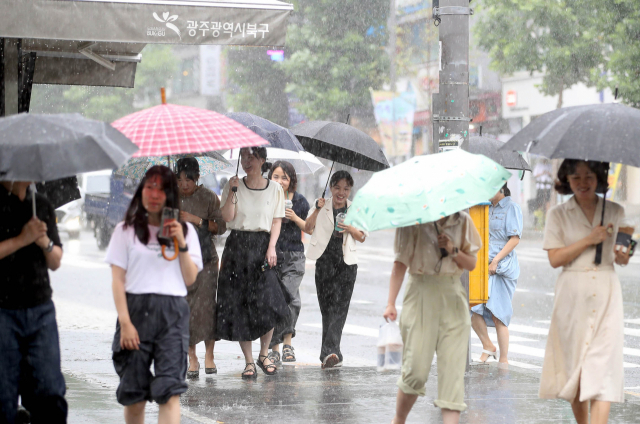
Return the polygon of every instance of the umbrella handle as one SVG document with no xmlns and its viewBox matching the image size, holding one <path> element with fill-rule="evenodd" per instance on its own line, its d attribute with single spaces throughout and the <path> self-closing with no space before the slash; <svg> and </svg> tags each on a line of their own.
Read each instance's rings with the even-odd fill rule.
<svg viewBox="0 0 640 424">
<path fill-rule="evenodd" d="M 178 244 L 177 238 L 173 238 L 174 245 L 174 249 L 175 251 L 173 257 L 167 257 L 165 251 L 167 246 L 162 244 L 161 248 L 162 254 L 165 259 L 169 261 L 173 261 L 177 258 L 179 253 Z"/>
<path fill-rule="evenodd" d="M 449 255 L 446 249 L 442 248 L 440 248 L 441 257 L 444 258 L 448 256 Z M 434 225 L 437 235 L 440 235 L 440 233 L 437 226 L 437 222 L 434 222 Z"/>
<path fill-rule="evenodd" d="M 334 167 L 335 163 L 335 161 L 333 161 L 332 164 L 327 181 L 326 185 L 321 197 L 324 199 L 325 198 L 325 194 L 329 184 L 331 176 L 331 173 Z"/>
<path fill-rule="evenodd" d="M 240 156 L 239 154 L 238 158 L 236 174 L 236 177 L 238 177 L 239 168 L 240 160 Z M 238 189 L 237 187 L 232 187 L 231 189 L 233 193 L 236 193 Z"/>
<path fill-rule="evenodd" d="M 600 265 L 602 260 L 603 243 L 599 243 L 596 247 L 596 254 L 594 262 L 595 265 Z M 606 196 L 607 188 L 609 187 L 605 187 L 603 195 L 603 204 L 601 218 L 601 224 L 599 225 L 604 225 L 605 210 L 606 202 Z M 606 168 L 606 172 L 608 176 L 609 169 L 609 166 L 607 164 Z"/>
</svg>

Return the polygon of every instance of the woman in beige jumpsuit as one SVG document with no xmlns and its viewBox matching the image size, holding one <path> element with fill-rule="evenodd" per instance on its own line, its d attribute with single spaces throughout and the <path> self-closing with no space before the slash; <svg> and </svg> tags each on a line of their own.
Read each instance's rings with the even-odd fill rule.
<svg viewBox="0 0 640 424">
<path fill-rule="evenodd" d="M 470 320 L 468 298 L 461 284 L 460 277 L 464 270 L 472 270 L 476 267 L 477 253 L 481 246 L 481 238 L 469 215 L 463 212 L 459 212 L 434 222 L 396 229 L 395 257 L 390 284 L 389 300 L 384 315 L 385 319 L 395 320 L 397 316 L 395 302 L 408 268 L 409 280 L 405 290 L 400 325 L 404 346 L 402 370 L 398 385 L 396 412 L 393 424 L 403 424 L 418 396 L 424 396 L 426 383 L 434 354 L 437 353 L 438 380 L 438 397 L 434 402 L 435 406 L 441 407 L 444 424 L 458 424 L 461 411 L 467 409 L 464 400 L 464 374 L 466 365 Z M 440 248 L 444 248 L 448 254 L 443 258 Z"/>
<path fill-rule="evenodd" d="M 618 204 L 606 201 L 604 225 L 600 225 L 602 215 L 603 199 L 596 195 L 596 187 L 606 187 L 606 171 L 602 163 L 565 160 L 559 169 L 556 190 L 562 194 L 575 194 L 568 201 L 549 210 L 547 215 L 543 248 L 548 251 L 549 260 L 553 268 L 564 267 L 556 283 L 554 304 L 543 366 L 539 396 L 548 399 L 560 398 L 571 402 L 574 415 L 578 424 L 589 423 L 589 402 L 592 424 L 607 423 L 611 402 L 623 402 L 623 303 L 620 284 L 613 264 L 627 265 L 629 258 L 627 253 L 614 248 L 615 237 L 624 217 L 624 209 Z M 595 265 L 596 245 L 604 241 L 601 265 Z"/>
</svg>

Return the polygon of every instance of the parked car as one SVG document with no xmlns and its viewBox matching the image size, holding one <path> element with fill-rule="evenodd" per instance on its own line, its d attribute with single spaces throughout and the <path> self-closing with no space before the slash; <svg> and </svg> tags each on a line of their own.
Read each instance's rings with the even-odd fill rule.
<svg viewBox="0 0 640 424">
<path fill-rule="evenodd" d="M 81 174 L 77 176 L 79 190 L 81 198 L 60 207 L 56 210 L 56 218 L 59 231 L 68 233 L 69 237 L 73 239 L 79 238 L 81 229 L 87 227 L 86 215 L 84 209 L 85 196 L 88 194 L 93 194 L 105 192 L 109 193 L 111 170 Z"/>
</svg>

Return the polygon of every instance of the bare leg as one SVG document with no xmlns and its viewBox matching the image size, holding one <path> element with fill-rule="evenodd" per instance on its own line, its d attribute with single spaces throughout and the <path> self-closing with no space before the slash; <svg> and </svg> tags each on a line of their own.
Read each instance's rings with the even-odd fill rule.
<svg viewBox="0 0 640 424">
<path fill-rule="evenodd" d="M 399 389 L 398 390 L 397 395 L 396 412 L 395 416 L 392 422 L 394 424 L 404 424 L 408 415 L 416 401 L 418 397 L 417 395 L 412 395 L 406 394 Z"/>
<path fill-rule="evenodd" d="M 274 345 L 272 349 L 272 351 L 277 352 L 279 353 L 280 351 L 280 344 L 276 345 Z"/>
<path fill-rule="evenodd" d="M 487 326 L 482 316 L 476 313 L 472 313 L 471 321 L 472 327 L 478 336 L 483 346 L 484 350 L 492 351 L 496 351 L 496 347 L 491 341 L 488 334 Z M 487 354 L 483 353 L 480 358 L 480 361 L 486 361 L 489 357 Z"/>
<path fill-rule="evenodd" d="M 460 415 L 460 411 L 456 411 L 447 409 L 441 409 L 441 412 L 443 420 L 443 424 L 457 424 L 459 423 Z"/>
<path fill-rule="evenodd" d="M 198 360 L 196 353 L 196 345 L 192 345 L 194 346 L 189 346 L 188 351 L 189 362 L 189 366 L 188 371 L 197 371 L 199 367 Z"/>
<path fill-rule="evenodd" d="M 254 362 L 252 352 L 252 342 L 250 341 L 241 341 L 243 342 L 239 342 L 240 346 L 245 358 L 245 363 L 252 363 Z M 246 375 L 254 375 L 253 370 L 254 369 L 248 368 L 247 367 L 248 372 L 246 372 Z"/>
<path fill-rule="evenodd" d="M 292 345 L 292 333 L 288 333 L 290 334 L 285 334 L 283 338 L 283 344 L 286 344 L 290 346 Z"/>
<path fill-rule="evenodd" d="M 135 404 L 124 407 L 124 416 L 126 424 L 144 424 L 146 400 Z"/>
<path fill-rule="evenodd" d="M 274 329 L 271 329 L 269 332 L 264 335 L 260 337 L 261 347 L 260 351 L 260 355 L 265 356 L 269 355 L 268 354 L 269 345 L 270 345 Z M 264 360 L 264 365 L 272 364 L 272 362 L 269 358 Z"/>
<path fill-rule="evenodd" d="M 591 400 L 591 424 L 605 424 L 608 422 L 608 418 L 610 410 L 611 403 L 607 401 L 599 401 Z"/>
<path fill-rule="evenodd" d="M 171 397 L 167 403 L 159 405 L 158 424 L 180 424 L 180 409 L 179 394 Z"/>
<path fill-rule="evenodd" d="M 496 330 L 500 354 L 499 362 L 504 363 L 508 363 L 509 334 L 508 327 L 503 324 L 499 319 L 493 317 L 494 322 Z"/>
<path fill-rule="evenodd" d="M 214 354 L 215 340 L 206 340 L 205 343 L 205 350 L 206 348 L 205 357 L 205 368 L 214 368 L 216 367 L 214 359 Z"/>
<path fill-rule="evenodd" d="M 579 387 L 575 399 L 571 403 L 572 410 L 577 423 L 578 424 L 589 424 L 589 401 L 579 402 L 580 392 Z"/>
</svg>

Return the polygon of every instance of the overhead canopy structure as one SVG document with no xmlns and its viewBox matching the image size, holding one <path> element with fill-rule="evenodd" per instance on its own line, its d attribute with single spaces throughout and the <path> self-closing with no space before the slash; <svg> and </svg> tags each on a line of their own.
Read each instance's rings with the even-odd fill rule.
<svg viewBox="0 0 640 424">
<path fill-rule="evenodd" d="M 282 47 L 285 42 L 287 18 L 294 7 L 290 4 L 274 0 L 70 0 L 0 0 L 0 48 L 2 77 L 0 82 L 6 90 L 0 102 L 0 116 L 27 110 L 32 83 L 98 86 L 134 87 L 136 64 L 141 61 L 141 50 L 148 43 L 175 44 L 210 44 Z"/>
</svg>

